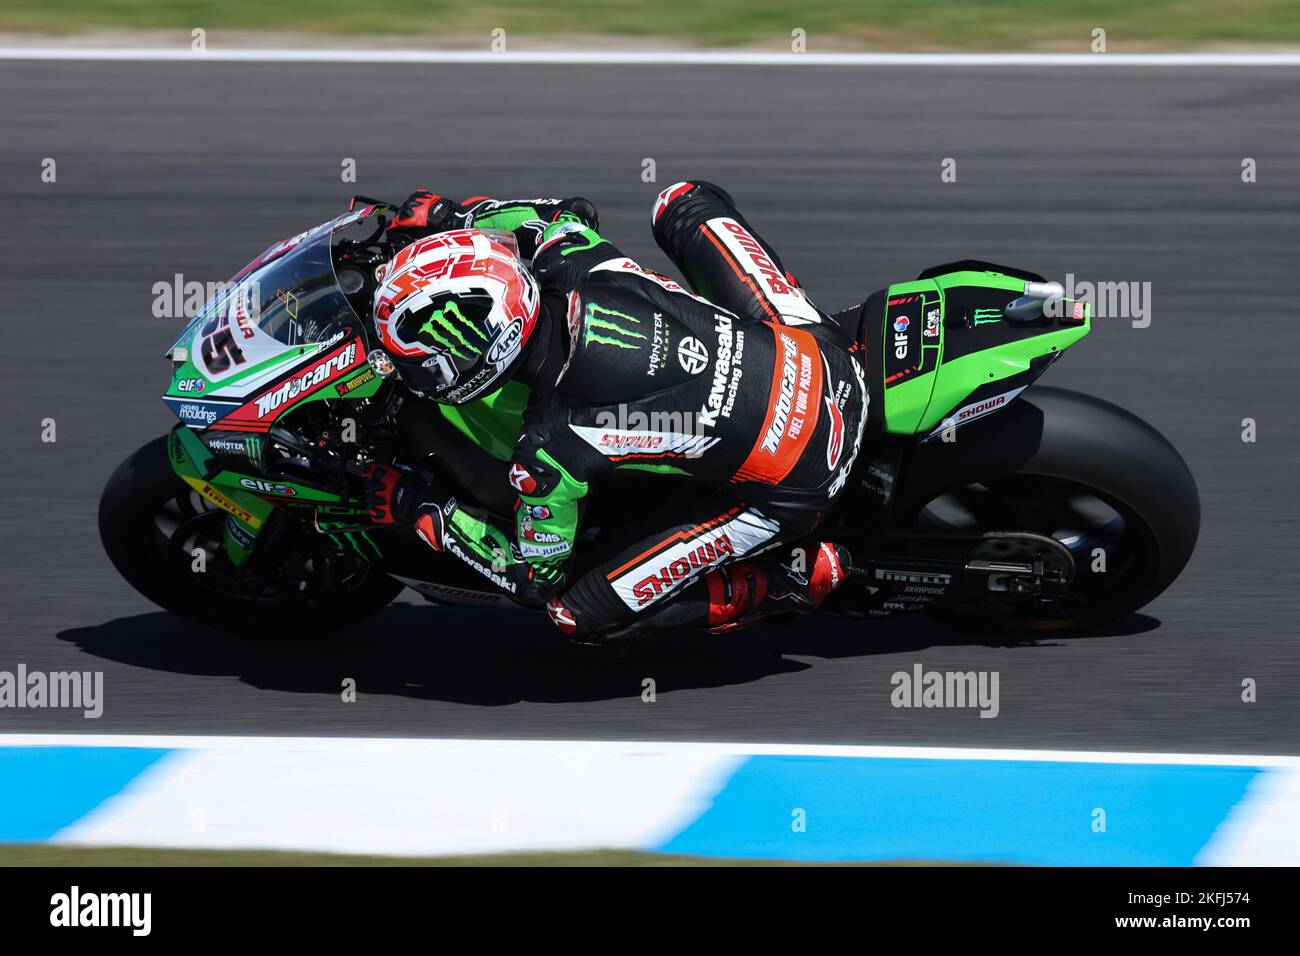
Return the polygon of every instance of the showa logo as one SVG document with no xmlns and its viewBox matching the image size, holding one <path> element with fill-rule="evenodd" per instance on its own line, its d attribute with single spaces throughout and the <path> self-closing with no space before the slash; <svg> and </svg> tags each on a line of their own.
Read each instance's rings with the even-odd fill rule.
<svg viewBox="0 0 1300 956">
<path fill-rule="evenodd" d="M 705 419 L 691 411 L 643 410 L 620 404 L 611 409 L 603 409 L 595 414 L 595 426 L 570 424 L 573 433 L 602 455 L 617 461 L 656 458 L 698 458 L 719 442 L 719 438 L 708 436 Z"/>
<path fill-rule="evenodd" d="M 1043 313 L 1050 318 L 1071 318 L 1081 320 L 1083 315 L 1074 311 L 1080 302 L 1088 304 L 1094 318 L 1130 319 L 1134 328 L 1147 328 L 1151 323 L 1152 294 L 1150 282 L 1077 282 L 1073 273 L 1067 273 L 1064 284 L 1064 297 L 1053 297 L 1044 303 Z"/>
<path fill-rule="evenodd" d="M 236 290 L 241 290 L 240 303 L 241 313 L 246 319 L 256 323 L 260 317 L 260 290 L 257 282 L 214 282 L 186 281 L 182 273 L 175 273 L 170 281 L 158 281 L 152 287 L 153 298 L 152 315 L 157 318 L 190 319 L 206 312 L 222 310 Z"/>
</svg>

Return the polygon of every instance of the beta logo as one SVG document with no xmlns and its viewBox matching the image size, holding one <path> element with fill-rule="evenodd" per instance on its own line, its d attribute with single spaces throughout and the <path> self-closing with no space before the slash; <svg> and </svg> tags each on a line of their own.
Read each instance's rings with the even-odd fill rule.
<svg viewBox="0 0 1300 956">
<path fill-rule="evenodd" d="M 286 497 L 293 497 L 297 495 L 297 491 L 291 487 L 285 485 L 252 478 L 242 478 L 239 483 L 243 488 L 261 494 L 269 494 Z"/>
</svg>

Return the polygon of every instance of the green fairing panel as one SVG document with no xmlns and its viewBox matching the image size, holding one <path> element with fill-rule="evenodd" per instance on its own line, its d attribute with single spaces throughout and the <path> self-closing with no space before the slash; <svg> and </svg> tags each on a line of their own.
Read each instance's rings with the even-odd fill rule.
<svg viewBox="0 0 1300 956">
<path fill-rule="evenodd" d="M 460 432 L 494 458 L 503 461 L 510 461 L 520 430 L 523 413 L 528 401 L 530 389 L 522 383 L 512 380 L 500 389 L 483 398 L 461 405 L 438 404 L 438 407 L 445 418 Z"/>
<path fill-rule="evenodd" d="M 891 285 L 888 289 L 882 354 L 889 354 L 896 317 L 908 307 L 887 304 L 909 296 L 920 296 L 921 306 L 913 311 L 923 323 L 925 314 L 937 305 L 940 311 L 937 339 L 931 341 L 918 334 L 922 356 L 916 377 L 885 386 L 885 431 L 895 434 L 916 434 L 930 431 L 980 387 L 1024 373 L 1034 361 L 1064 351 L 1089 333 L 1091 321 L 1090 309 L 1082 322 L 1050 326 L 1023 326 L 1024 336 L 952 358 L 945 358 L 950 290 L 974 288 L 1004 293 L 1007 302 L 1023 293 L 1025 280 L 993 272 L 962 272 Z M 1009 322 L 1000 317 L 998 323 Z"/>
</svg>

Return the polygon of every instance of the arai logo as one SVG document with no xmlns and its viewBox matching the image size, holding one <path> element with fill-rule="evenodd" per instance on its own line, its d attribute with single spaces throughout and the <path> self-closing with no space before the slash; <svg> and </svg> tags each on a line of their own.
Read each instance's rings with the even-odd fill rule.
<svg viewBox="0 0 1300 956">
<path fill-rule="evenodd" d="M 523 323 L 521 319 L 515 319 L 499 336 L 488 352 L 487 363 L 494 366 L 502 364 L 505 359 L 513 358 L 513 353 L 518 349 L 522 336 Z"/>
</svg>

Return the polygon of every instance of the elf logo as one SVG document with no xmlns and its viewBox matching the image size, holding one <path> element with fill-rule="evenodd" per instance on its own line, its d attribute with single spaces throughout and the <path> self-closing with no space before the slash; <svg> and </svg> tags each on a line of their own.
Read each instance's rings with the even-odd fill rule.
<svg viewBox="0 0 1300 956">
<path fill-rule="evenodd" d="M 292 487 L 259 479 L 244 478 L 240 480 L 240 485 L 246 489 L 261 494 L 269 494 L 287 497 L 297 496 L 297 491 Z"/>
<path fill-rule="evenodd" d="M 910 326 L 910 320 L 905 316 L 901 316 L 893 322 L 894 332 L 894 353 L 896 358 L 901 360 L 906 358 L 909 350 L 908 335 L 908 330 Z"/>
</svg>

